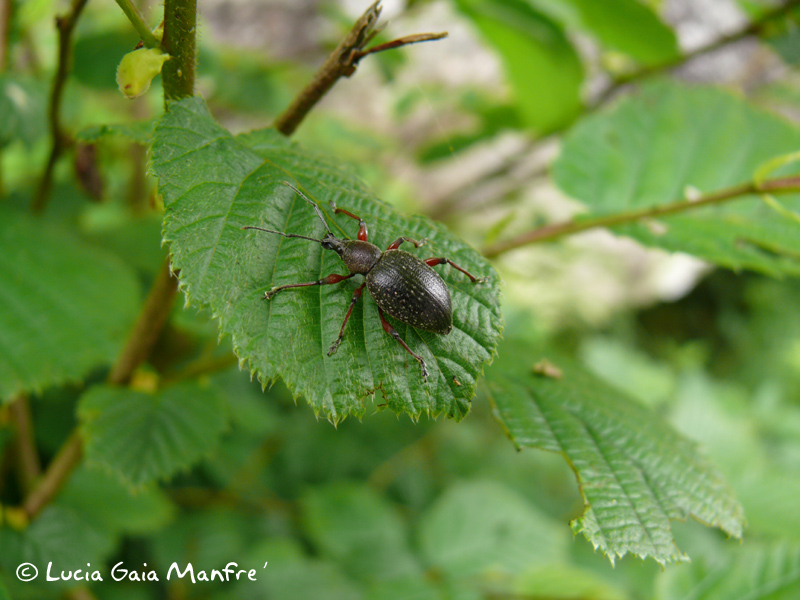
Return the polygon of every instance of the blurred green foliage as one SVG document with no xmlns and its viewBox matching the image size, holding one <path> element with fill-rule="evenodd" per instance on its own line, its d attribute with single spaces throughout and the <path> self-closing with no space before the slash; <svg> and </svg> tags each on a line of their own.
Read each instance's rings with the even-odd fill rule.
<svg viewBox="0 0 800 600">
<path fill-rule="evenodd" d="M 469 416 L 460 422 L 398 417 L 378 395 L 337 427 L 315 417 L 279 380 L 265 390 L 238 368 L 230 338 L 220 338 L 218 320 L 232 291 L 215 289 L 210 301 L 185 306 L 181 295 L 149 356 L 125 387 L 104 385 L 170 247 L 161 247 L 163 206 L 173 200 L 148 172 L 153 131 L 165 111 L 158 78 L 146 96 L 129 102 L 115 89 L 115 65 L 138 41 L 133 29 L 114 4 L 88 3 L 74 34 L 73 71 L 67 81 L 60 120 L 69 144 L 57 164 L 46 210 L 34 217 L 29 212 L 53 142 L 47 110 L 58 59 L 54 16 L 66 7 L 51 0 L 6 2 L 10 25 L 0 36 L 0 224 L 0 566 L 0 600 L 92 597 L 113 600 L 260 598 L 459 599 L 542 598 L 629 600 L 799 598 L 800 592 L 800 338 L 797 195 L 778 197 L 783 211 L 759 197 L 616 230 L 651 246 L 691 253 L 732 271 L 706 269 L 678 300 L 609 288 L 629 257 L 608 253 L 599 237 L 523 248 L 492 263 L 508 282 L 504 303 L 509 343 L 478 387 Z M 349 192 L 361 191 L 365 209 L 381 197 L 403 212 L 441 213 L 425 183 L 473 152 L 484 162 L 504 135 L 523 140 L 520 162 L 537 149 L 541 134 L 565 140 L 552 175 L 561 192 L 580 202 L 586 218 L 689 198 L 751 180 L 762 161 L 798 149 L 797 126 L 788 120 L 800 105 L 796 8 L 754 29 L 760 48 L 781 66 L 777 80 L 757 80 L 743 97 L 702 84 L 690 89 L 659 66 L 683 59 L 672 26 L 661 17 L 661 2 L 556 0 L 412 2 L 393 22 L 438 6 L 496 61 L 502 86 L 416 79 L 420 63 L 438 64 L 437 42 L 371 57 L 302 123 L 290 170 L 307 170 L 325 190 L 344 168 Z M 319 30 L 313 50 L 258 51 L 222 44 L 200 23 L 197 89 L 220 130 L 256 132 L 231 139 L 266 158 L 269 135 L 262 129 L 284 110 L 353 20 L 327 4 L 328 29 Z M 534 175 L 518 175 L 513 161 L 477 180 L 470 165 L 453 167 L 467 191 L 500 182 L 487 204 L 476 207 L 456 185 L 447 217 L 452 233 L 476 246 L 561 220 L 531 201 Z M 670 548 L 661 559 L 691 556 L 691 564 L 660 565 L 627 554 L 612 568 L 600 549 L 648 554 L 621 528 L 573 539 L 568 522 L 586 524 L 602 508 L 613 518 L 649 505 L 671 517 L 730 515 L 738 515 L 735 493 L 748 521 L 741 544 L 700 523 L 663 522 L 652 530 Z M 85 439 L 83 459 L 52 501 L 29 523 L 20 510 L 32 486 L 26 447 L 46 471 L 75 430 Z M 648 69 L 662 72 L 664 82 L 620 92 L 626 97 L 589 115 L 589 79 L 600 70 L 609 81 L 649 79 Z M 696 492 L 682 460 L 688 457 L 731 486 L 694 511 L 679 505 L 681 492 Z M 209 198 L 226 161 L 244 170 L 234 154 L 215 154 L 199 173 L 188 166 L 177 179 Z M 173 563 L 209 573 L 233 561 L 257 580 L 197 582 L 166 576 Z M 103 582 L 44 581 L 50 562 L 54 573 L 99 570 Z M 158 573 L 159 582 L 113 581 L 110 569 L 121 562 L 129 571 Z M 544 426 L 568 423 L 581 443 L 558 447 Z M 610 492 L 585 465 L 613 475 L 626 494 Z M 15 570 L 26 561 L 40 569 L 36 582 L 21 582 Z M 740 4 L 754 23 L 771 7 L 743 0 Z M 445 230 L 422 217 L 403 219 L 427 232 Z M 156 25 L 162 7 L 144 2 L 145 22 Z M 195 257 L 186 259 L 184 281 L 201 278 Z M 561 417 L 542 421 L 531 398 Z M 358 98 L 362 80 L 385 93 Z M 22 432 L 22 405 L 29 407 L 33 430 Z M 645 259 L 633 268 L 637 281 L 649 277 Z M 500 414 L 511 405 L 522 427 Z M 310 162 L 308 148 L 331 162 Z M 337 311 L 351 294 L 339 289 Z M 625 461 L 648 469 L 617 469 Z M 779 174 L 797 175 L 796 163 Z M 647 454 L 650 443 L 666 450 Z"/>
</svg>

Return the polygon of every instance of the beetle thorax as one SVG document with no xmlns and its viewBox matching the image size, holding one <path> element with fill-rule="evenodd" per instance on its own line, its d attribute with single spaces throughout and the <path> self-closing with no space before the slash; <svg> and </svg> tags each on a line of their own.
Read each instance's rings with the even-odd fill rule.
<svg viewBox="0 0 800 600">
<path fill-rule="evenodd" d="M 358 240 L 340 240 L 341 244 L 338 248 L 334 248 L 340 256 L 350 272 L 366 275 L 375 265 L 383 252 L 379 248 L 370 242 Z"/>
</svg>

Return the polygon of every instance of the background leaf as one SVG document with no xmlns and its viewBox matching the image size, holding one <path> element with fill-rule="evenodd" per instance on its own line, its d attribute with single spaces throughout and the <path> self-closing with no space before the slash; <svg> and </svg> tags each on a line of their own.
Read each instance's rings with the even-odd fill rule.
<svg viewBox="0 0 800 600">
<path fill-rule="evenodd" d="M 0 302 L 4 308 L 0 312 L 0 400 L 7 400 L 24 391 L 39 391 L 47 387 L 81 380 L 92 368 L 110 363 L 117 355 L 138 308 L 140 289 L 133 271 L 123 262 L 101 250 L 87 245 L 53 225 L 32 219 L 7 208 L 0 208 L 0 245 L 9 250 L 0 256 Z"/>
<path fill-rule="evenodd" d="M 658 596 L 660 600 L 678 600 L 689 598 L 696 600 L 748 600 L 752 599 L 791 600 L 800 596 L 800 546 L 796 543 L 783 542 L 769 543 L 752 542 L 729 552 L 728 556 L 696 561 L 685 569 L 669 572 L 662 582 Z"/>
<path fill-rule="evenodd" d="M 539 133 L 545 133 L 568 124 L 577 114 L 580 108 L 580 89 L 583 78 L 582 66 L 578 56 L 561 27 L 547 16 L 522 0 L 456 0 L 456 5 L 474 24 L 499 54 L 504 65 L 507 78 L 513 90 L 514 100 L 525 122 Z"/>
<path fill-rule="evenodd" d="M 500 571 L 512 574 L 522 573 L 533 565 L 561 562 L 566 552 L 569 536 L 566 528 L 560 528 L 516 492 L 496 482 L 476 480 L 451 487 L 423 516 L 420 525 L 420 547 L 427 561 L 452 578 L 463 578 Z"/>
<path fill-rule="evenodd" d="M 592 33 L 608 48 L 622 52 L 644 65 L 658 64 L 677 57 L 679 50 L 675 34 L 657 15 L 649 6 L 637 0 L 606 0 L 600 3 L 593 0 L 567 0 L 577 11 L 580 16 L 580 25 L 586 30 Z"/>
<path fill-rule="evenodd" d="M 234 138 L 213 121 L 201 99 L 190 99 L 173 105 L 157 127 L 153 148 L 153 165 L 166 206 L 164 236 L 171 246 L 174 267 L 181 269 L 181 283 L 190 302 L 209 309 L 219 318 L 222 332 L 231 334 L 236 353 L 265 384 L 280 374 L 294 393 L 304 395 L 317 413 L 321 412 L 334 422 L 349 414 L 363 415 L 365 399 L 378 392 L 391 410 L 417 416 L 425 414 L 461 417 L 468 411 L 478 376 L 492 357 L 502 328 L 495 271 L 479 254 L 454 238 L 444 227 L 420 218 L 405 218 L 368 195 L 360 182 L 337 164 L 311 154 L 268 129 Z M 311 242 L 240 229 L 247 224 L 320 238 L 322 226 L 311 207 L 281 182 L 296 182 L 333 217 L 326 203 L 333 200 L 364 218 L 370 226 L 371 240 L 383 249 L 402 234 L 431 242 L 415 253 L 420 257 L 447 256 L 478 277 L 489 276 L 490 283 L 475 285 L 455 269 L 440 269 L 453 297 L 454 329 L 447 337 L 420 331 L 394 321 L 394 326 L 409 346 L 426 359 L 431 377 L 424 384 L 417 363 L 382 329 L 375 305 L 367 293 L 355 308 L 337 354 L 327 357 L 328 346 L 336 339 L 357 282 L 287 291 L 268 302 L 261 300 L 265 291 L 278 284 L 313 281 L 332 272 L 347 272 L 338 256 Z M 328 219 L 336 234 L 354 237 L 358 225 L 349 218 Z"/>
<path fill-rule="evenodd" d="M 611 111 L 584 119 L 568 134 L 561 154 L 552 169 L 557 184 L 569 195 L 586 203 L 593 216 L 681 201 L 690 186 L 699 193 L 709 193 L 751 180 L 758 167 L 770 158 L 800 149 L 800 130 L 789 122 L 756 108 L 732 94 L 713 88 L 690 88 L 672 84 L 652 85 L 618 103 Z M 686 252 L 729 268 L 748 268 L 771 274 L 800 273 L 800 219 L 787 218 L 753 196 L 652 221 L 616 227 L 617 231 L 652 246 Z M 780 200 L 790 211 L 800 209 L 800 195 L 781 195 Z M 772 176 L 797 173 L 798 165 L 788 165 Z"/>
<path fill-rule="evenodd" d="M 78 410 L 87 460 L 91 463 L 102 465 L 132 486 L 139 486 L 158 479 L 163 479 L 191 466 L 199 459 L 213 450 L 228 420 L 224 402 L 216 392 L 194 383 L 173 385 L 154 394 L 127 389 L 98 386 L 91 388 L 81 399 Z"/>
<path fill-rule="evenodd" d="M 422 576 L 422 570 L 409 548 L 407 526 L 397 511 L 385 498 L 366 486 L 340 484 L 317 488 L 306 493 L 302 500 L 304 528 L 310 539 L 320 552 L 336 559 L 355 577 L 368 580 L 391 580 L 406 576 Z"/>
<path fill-rule="evenodd" d="M 41 137 L 45 130 L 44 119 L 46 103 L 44 86 L 38 81 L 6 75 L 0 75 L 0 113 L 3 117 L 0 121 L 0 149 L 18 138 L 29 148 Z"/>
<path fill-rule="evenodd" d="M 576 473 L 585 504 L 585 513 L 573 522 L 573 529 L 583 533 L 591 543 L 612 558 L 631 552 L 642 557 L 650 556 L 661 563 L 685 559 L 675 544 L 669 522 L 673 519 L 685 520 L 690 515 L 735 537 L 741 537 L 744 520 L 742 509 L 720 474 L 698 451 L 694 445 L 665 425 L 651 413 L 567 358 L 516 343 L 503 346 L 505 358 L 496 365 L 487 378 L 487 384 L 497 415 L 517 447 L 533 447 L 563 454 Z M 550 376 L 534 372 L 533 366 L 547 360 L 559 370 Z"/>
<path fill-rule="evenodd" d="M 18 531 L 5 527 L 0 527 L 0 564 L 7 573 L 14 573 L 18 565 L 25 562 L 33 563 L 40 571 L 36 584 L 22 584 L 14 578 L 9 580 L 9 585 L 19 585 L 23 587 L 35 585 L 45 588 L 62 586 L 73 587 L 74 582 L 53 583 L 43 581 L 48 562 L 53 562 L 53 571 L 58 574 L 62 571 L 86 570 L 89 562 L 91 570 L 101 569 L 101 562 L 114 547 L 112 538 L 108 533 L 94 527 L 83 518 L 77 511 L 57 505 L 47 507 L 33 522 L 22 531 Z"/>
</svg>

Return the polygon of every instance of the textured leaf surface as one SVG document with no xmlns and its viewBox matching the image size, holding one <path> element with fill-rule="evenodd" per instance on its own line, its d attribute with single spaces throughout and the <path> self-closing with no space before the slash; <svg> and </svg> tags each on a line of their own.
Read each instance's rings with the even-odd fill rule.
<svg viewBox="0 0 800 600">
<path fill-rule="evenodd" d="M 163 479 L 188 468 L 215 448 L 220 435 L 227 425 L 228 419 L 224 402 L 214 390 L 194 384 L 184 384 L 173 386 L 153 394 L 131 390 L 99 386 L 90 389 L 80 400 L 78 411 L 87 460 L 91 463 L 102 465 L 130 485 L 139 486 L 158 479 Z"/>
<path fill-rule="evenodd" d="M 664 424 L 652 413 L 570 360 L 518 344 L 506 344 L 502 351 L 507 358 L 494 367 L 487 378 L 488 389 L 498 417 L 518 447 L 533 447 L 563 454 L 575 472 L 585 503 L 585 513 L 573 522 L 573 529 L 584 534 L 591 543 L 612 558 L 631 552 L 641 557 L 652 557 L 660 563 L 684 559 L 673 539 L 669 520 L 692 517 L 736 537 L 741 537 L 744 519 L 742 508 L 720 474 L 698 451 L 695 445 Z M 544 358 L 555 368 L 550 375 L 540 374 Z"/>
<path fill-rule="evenodd" d="M 0 257 L 0 401 L 8 399 L 23 391 L 38 391 L 50 386 L 80 380 L 90 369 L 113 361 L 119 351 L 136 313 L 140 300 L 140 289 L 134 273 L 122 262 L 100 250 L 86 245 L 60 229 L 0 207 L 0 246 L 6 250 Z"/>
<path fill-rule="evenodd" d="M 222 332 L 231 335 L 236 353 L 265 384 L 280 375 L 295 394 L 303 394 L 315 410 L 336 422 L 349 414 L 364 414 L 364 400 L 377 392 L 390 409 L 412 415 L 444 413 L 457 418 L 467 413 L 477 379 L 493 355 L 502 327 L 495 271 L 478 253 L 452 237 L 444 227 L 421 218 L 407 218 L 371 197 L 351 173 L 290 143 L 270 129 L 234 138 L 214 122 L 201 99 L 189 99 L 173 105 L 157 127 L 151 156 L 166 208 L 164 234 L 189 302 L 210 309 L 219 319 Z M 279 284 L 314 281 L 331 273 L 347 273 L 338 255 L 312 242 L 240 229 L 247 224 L 320 238 L 324 230 L 312 208 L 282 183 L 286 180 L 298 185 L 319 202 L 335 234 L 354 238 L 359 225 L 345 216 L 334 217 L 327 202 L 333 201 L 363 217 L 370 227 L 370 240 L 383 249 L 401 235 L 430 240 L 428 245 L 413 251 L 419 258 L 446 256 L 479 277 L 489 277 L 489 283 L 474 285 L 462 274 L 446 266 L 437 268 L 452 291 L 455 330 L 445 336 L 419 331 L 396 321 L 391 321 L 405 342 L 426 360 L 431 377 L 423 384 L 418 363 L 382 330 L 376 307 L 367 292 L 355 307 L 338 352 L 329 357 L 326 352 L 336 338 L 360 276 L 341 284 L 288 290 L 265 302 L 263 292 Z"/>
<path fill-rule="evenodd" d="M 647 88 L 618 104 L 612 111 L 585 119 L 571 132 L 553 169 L 556 182 L 567 194 L 586 203 L 592 215 L 615 213 L 682 200 L 688 187 L 706 194 L 752 180 L 756 169 L 770 158 L 800 149 L 800 129 L 781 118 L 755 108 L 739 98 L 717 89 L 662 84 Z M 748 268 L 771 274 L 789 273 L 800 274 L 800 219 L 788 218 L 758 198 L 751 196 L 651 221 L 616 227 L 618 231 L 649 245 L 685 252 L 733 269 Z M 800 195 L 784 195 L 779 198 L 787 209 L 800 210 Z M 798 165 L 788 165 L 772 176 L 797 173 Z"/>
<path fill-rule="evenodd" d="M 749 543 L 735 549 L 723 560 L 709 558 L 714 564 L 710 565 L 701 559 L 685 569 L 667 572 L 659 596 L 661 600 L 794 600 L 800 596 L 800 546 L 795 542 L 776 542 L 771 544 L 759 543 Z"/>
<path fill-rule="evenodd" d="M 513 89 L 515 102 L 525 122 L 539 132 L 544 133 L 569 123 L 576 115 L 580 107 L 580 89 L 583 78 L 581 61 L 562 29 L 558 24 L 523 0 L 457 0 L 457 5 L 462 12 L 469 17 L 484 37 L 498 52 L 504 65 L 507 78 Z"/>
</svg>

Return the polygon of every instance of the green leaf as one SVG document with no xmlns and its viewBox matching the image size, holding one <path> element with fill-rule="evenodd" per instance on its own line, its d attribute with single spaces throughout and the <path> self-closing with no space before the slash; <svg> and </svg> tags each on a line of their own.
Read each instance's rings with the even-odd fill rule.
<svg viewBox="0 0 800 600">
<path fill-rule="evenodd" d="M 732 94 L 713 88 L 692 88 L 671 84 L 652 85 L 617 104 L 613 110 L 587 118 L 571 131 L 553 168 L 554 179 L 567 194 L 586 203 L 591 212 L 588 217 L 618 213 L 682 200 L 689 189 L 695 194 L 707 194 L 751 181 L 758 168 L 771 158 L 796 151 L 800 146 L 800 128 L 780 118 L 758 109 Z M 751 195 L 711 206 L 687 210 L 680 214 L 614 227 L 617 231 L 649 245 L 689 253 L 733 269 L 748 268 L 771 274 L 800 273 L 800 223 Z M 798 211 L 800 196 L 781 195 L 781 202 L 787 210 Z M 796 173 L 799 166 L 789 163 L 772 176 Z"/>
<path fill-rule="evenodd" d="M 594 34 L 604 46 L 628 55 L 644 65 L 652 65 L 665 62 L 678 56 L 679 50 L 675 34 L 667 25 L 662 22 L 653 10 L 637 0 L 607 0 L 600 2 L 593 0 L 566 0 L 573 5 L 579 14 L 581 26 L 586 30 Z"/>
<path fill-rule="evenodd" d="M 732 551 L 722 561 L 718 557 L 708 557 L 712 565 L 703 560 L 696 561 L 686 568 L 668 571 L 662 581 L 658 597 L 662 600 L 681 600 L 689 598 L 695 600 L 794 600 L 800 596 L 800 544 L 779 541 L 770 544 L 750 542 Z"/>
<path fill-rule="evenodd" d="M 116 533 L 125 533 L 140 535 L 154 532 L 163 527 L 174 515 L 174 507 L 165 493 L 156 488 L 149 488 L 136 492 L 130 490 L 115 477 L 99 469 L 93 469 L 81 466 L 70 477 L 69 481 L 59 495 L 59 504 L 72 508 L 81 513 L 89 521 L 97 524 L 99 528 Z"/>
<path fill-rule="evenodd" d="M 87 570 L 87 563 L 91 564 L 90 571 L 101 568 L 100 562 L 113 548 L 113 540 L 108 534 L 91 526 L 76 511 L 57 505 L 51 505 L 44 509 L 40 515 L 27 527 L 21 532 L 5 527 L 0 527 L 0 565 L 9 573 L 14 573 L 19 564 L 29 562 L 36 566 L 39 571 L 38 581 L 43 581 L 48 562 L 53 562 L 53 571 L 57 576 L 62 571 Z M 66 584 L 72 587 L 73 581 Z"/>
<path fill-rule="evenodd" d="M 423 515 L 420 527 L 420 547 L 427 560 L 453 578 L 465 578 L 474 575 L 502 572 L 513 574 L 521 573 L 535 565 L 558 563 L 565 560 L 569 538 L 566 528 L 560 527 L 514 491 L 492 481 L 474 481 L 453 486 Z"/>
<path fill-rule="evenodd" d="M 320 551 L 344 565 L 353 576 L 363 580 L 386 580 L 416 574 L 422 577 L 422 570 L 411 553 L 407 542 L 408 532 L 404 522 L 387 500 L 366 486 L 337 484 L 332 486 L 315 488 L 302 498 L 303 519 L 307 535 Z"/>
<path fill-rule="evenodd" d="M 594 546 L 601 549 L 612 560 L 629 552 L 664 563 L 686 558 L 675 545 L 670 525 L 670 519 L 685 519 L 691 516 L 706 524 L 720 528 L 731 536 L 740 537 L 744 520 L 742 508 L 718 471 L 700 454 L 695 446 L 659 420 L 655 415 L 567 358 L 520 344 L 508 343 L 503 350 L 506 360 L 499 362 L 486 379 L 496 414 L 516 446 L 538 448 L 563 454 L 576 474 L 585 505 L 585 512 L 572 523 L 574 531 L 583 533 Z"/>
<path fill-rule="evenodd" d="M 496 273 L 479 254 L 452 236 L 442 225 L 400 215 L 370 195 L 352 174 L 334 162 L 311 154 L 269 129 L 234 138 L 214 122 L 202 100 L 195 98 L 174 103 L 157 127 L 151 156 L 166 208 L 163 237 L 171 244 L 173 267 L 180 269 L 181 283 L 190 303 L 209 309 L 220 321 L 221 332 L 231 335 L 235 351 L 265 385 L 280 375 L 295 395 L 303 394 L 315 410 L 336 423 L 349 414 L 364 415 L 366 399 L 377 393 L 393 412 L 461 417 L 467 413 L 478 376 L 493 356 L 502 327 Z M 312 208 L 282 183 L 292 181 L 320 203 L 336 235 L 355 237 L 356 223 L 345 217 L 335 217 L 325 202 L 334 201 L 364 218 L 370 227 L 370 240 L 383 249 L 403 234 L 431 242 L 415 254 L 421 257 L 446 256 L 477 276 L 490 278 L 489 283 L 473 285 L 464 275 L 447 266 L 438 269 L 452 291 L 455 329 L 446 336 L 419 331 L 390 319 L 404 341 L 426 360 L 431 377 L 423 383 L 418 363 L 382 330 L 376 308 L 368 293 L 355 307 L 337 353 L 327 357 L 328 348 L 338 335 L 357 282 L 290 290 L 264 302 L 264 292 L 279 284 L 314 281 L 327 274 L 347 272 L 337 255 L 312 242 L 240 229 L 247 224 L 319 238 L 324 231 Z"/>
<path fill-rule="evenodd" d="M 154 393 L 99 386 L 91 388 L 80 400 L 78 411 L 87 460 L 91 463 L 102 465 L 130 485 L 137 487 L 158 479 L 165 479 L 192 466 L 196 462 L 213 451 L 228 421 L 224 402 L 214 390 L 194 384 L 179 384 Z"/>
<path fill-rule="evenodd" d="M 602 600 L 624 600 L 630 597 L 621 590 L 614 586 L 600 575 L 588 569 L 583 569 L 568 565 L 551 565 L 537 566 L 524 572 L 515 582 L 514 591 L 518 598 L 558 598 Z"/>
<path fill-rule="evenodd" d="M 106 364 L 118 354 L 139 306 L 140 290 L 135 275 L 124 263 L 97 248 L 88 246 L 55 226 L 0 207 L 0 246 L 9 250 L 0 256 L 0 341 L 0 402 L 25 391 L 40 391 L 47 387 L 80 380 L 93 368 Z"/>
<path fill-rule="evenodd" d="M 507 78 L 513 89 L 514 99 L 525 122 L 539 133 L 546 133 L 568 124 L 577 114 L 581 107 L 580 92 L 583 76 L 580 59 L 560 26 L 522 0 L 456 0 L 456 5 L 475 25 L 483 36 L 498 52 L 505 67 Z"/>
</svg>

